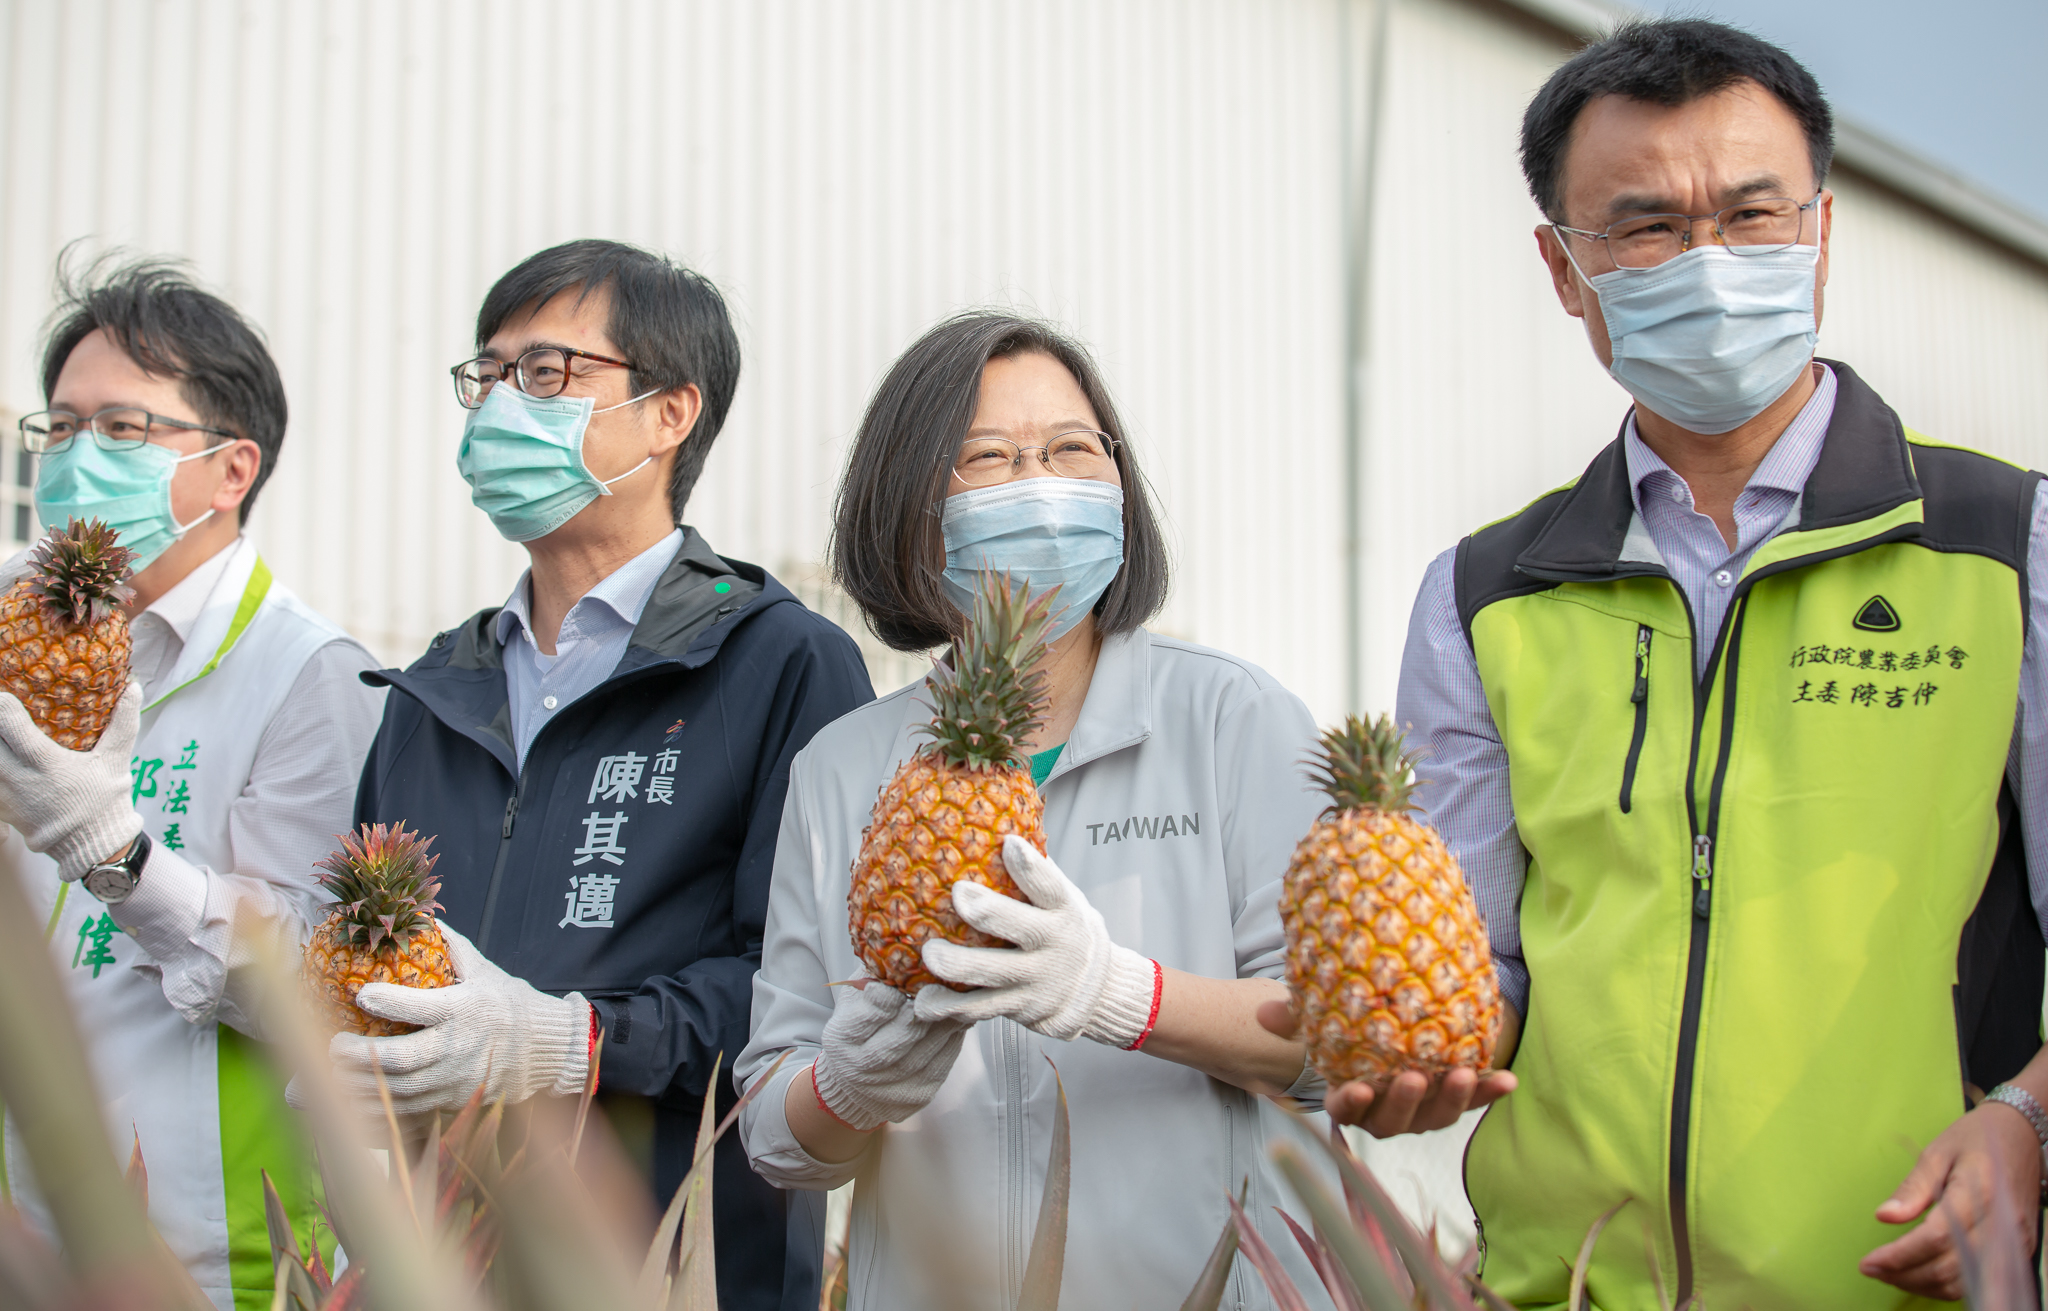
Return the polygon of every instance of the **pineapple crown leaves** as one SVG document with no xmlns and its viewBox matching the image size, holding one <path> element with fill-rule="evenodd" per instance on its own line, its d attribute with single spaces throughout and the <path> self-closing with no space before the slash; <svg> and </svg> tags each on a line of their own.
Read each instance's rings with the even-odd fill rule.
<svg viewBox="0 0 2048 1311">
<path fill-rule="evenodd" d="M 375 952 L 387 941 L 403 952 L 413 936 L 431 925 L 431 913 L 442 908 L 435 899 L 441 883 L 431 872 L 439 856 L 426 853 L 434 838 L 423 838 L 399 825 L 364 824 L 359 832 L 339 835 L 340 849 L 315 864 L 320 882 L 340 906 L 349 942 Z"/>
<path fill-rule="evenodd" d="M 41 597 L 49 610 L 67 624 L 89 627 L 98 624 L 131 598 L 133 592 L 126 586 L 135 552 L 118 544 L 118 533 L 101 520 L 83 521 L 72 518 L 64 530 L 53 530 L 37 544 L 30 556 L 32 590 Z"/>
<path fill-rule="evenodd" d="M 990 571 L 982 574 L 966 629 L 956 643 L 951 665 L 937 668 L 928 680 L 934 718 L 916 731 L 934 739 L 920 748 L 920 754 L 937 755 L 951 763 L 979 770 L 1025 763 L 1025 742 L 1042 721 L 1048 701 L 1045 671 L 1034 668 L 1047 656 L 1046 632 L 1057 587 L 1032 599 L 1027 586 Z"/>
<path fill-rule="evenodd" d="M 1414 808 L 1412 795 L 1417 785 L 1412 770 L 1419 753 L 1404 750 L 1405 732 L 1394 724 L 1391 716 L 1384 714 L 1369 722 L 1354 714 L 1320 735 L 1321 754 L 1309 761 L 1311 777 L 1333 799 L 1329 814 L 1363 808 L 1398 814 Z"/>
</svg>

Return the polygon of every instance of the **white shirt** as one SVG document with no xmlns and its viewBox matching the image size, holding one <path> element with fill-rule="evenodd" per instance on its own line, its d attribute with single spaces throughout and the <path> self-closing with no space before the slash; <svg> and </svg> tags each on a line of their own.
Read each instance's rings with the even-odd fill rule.
<svg viewBox="0 0 2048 1311">
<path fill-rule="evenodd" d="M 216 872 L 156 843 L 132 896 L 109 910 L 115 921 L 143 948 L 170 1004 L 191 1023 L 221 1021 L 247 1033 L 257 1034 L 254 993 L 242 990 L 262 980 L 244 976 L 244 967 L 255 964 L 255 942 L 235 930 L 269 920 L 302 944 L 324 898 L 311 866 L 350 825 L 358 776 L 381 715 L 383 691 L 364 686 L 356 675 L 379 666 L 360 646 L 340 639 L 318 650 L 303 667 L 282 707 L 264 729 L 249 780 L 230 808 L 236 869 Z M 131 621 L 131 670 L 142 684 L 147 705 L 170 689 L 162 683 L 177 664 L 187 637 L 238 551 L 256 549 L 240 537 L 203 563 Z"/>
<path fill-rule="evenodd" d="M 531 636 L 531 569 L 522 574 L 494 623 L 494 634 L 502 647 L 515 749 L 521 767 L 532 741 L 554 715 L 606 681 L 622 659 L 653 589 L 684 543 L 680 527 L 600 581 L 570 608 L 557 634 L 553 656 L 541 652 Z"/>
</svg>

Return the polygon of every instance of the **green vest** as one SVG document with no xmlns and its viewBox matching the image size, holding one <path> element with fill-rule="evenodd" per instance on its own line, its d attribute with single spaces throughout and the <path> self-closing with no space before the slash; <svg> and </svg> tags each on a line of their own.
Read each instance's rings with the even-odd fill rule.
<svg viewBox="0 0 2048 1311">
<path fill-rule="evenodd" d="M 1609 1311 L 1698 1296 L 1709 1311 L 1930 1306 L 1858 1274 L 1858 1259 L 1899 1232 L 1872 1218 L 1926 1143 L 1962 1112 L 1969 1034 L 1958 1040 L 1957 965 L 1988 883 L 1999 884 L 2002 934 L 2021 917 L 2032 942 L 2033 993 L 2006 1014 L 2038 1014 L 2040 934 L 2023 894 L 2023 865 L 1991 881 L 2025 628 L 2025 554 L 2037 475 L 1903 431 L 1894 413 L 1845 366 L 1835 365 L 1840 391 L 1822 452 L 1789 527 L 1756 551 L 1738 582 L 1704 677 L 1695 679 L 1693 616 L 1635 515 L 1621 442 L 1608 446 L 1578 481 L 1460 544 L 1457 601 L 1510 763 L 1515 818 L 1529 859 L 1519 918 L 1532 992 L 1514 1068 L 1521 1086 L 1483 1119 L 1467 1154 L 1467 1185 L 1484 1234 L 1486 1281 L 1521 1306 L 1563 1305 L 1570 1264 L 1595 1217 L 1629 1198 L 1594 1254 L 1589 1296 Z M 2002 1037 L 2010 1074 L 2038 1045 L 2038 1028 Z"/>
</svg>

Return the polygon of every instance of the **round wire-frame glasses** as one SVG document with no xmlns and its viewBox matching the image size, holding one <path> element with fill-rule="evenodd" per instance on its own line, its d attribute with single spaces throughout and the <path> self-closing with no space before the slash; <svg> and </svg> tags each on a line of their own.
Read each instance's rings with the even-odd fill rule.
<svg viewBox="0 0 2048 1311">
<path fill-rule="evenodd" d="M 636 368 L 630 362 L 575 348 L 539 347 L 519 355 L 509 366 L 517 390 L 537 399 L 554 397 L 562 392 L 571 376 L 570 363 L 572 358 L 631 369 Z M 453 366 L 450 370 L 459 403 L 468 410 L 480 407 L 491 388 L 507 376 L 508 364 L 494 357 L 480 356 Z"/>
<path fill-rule="evenodd" d="M 1099 430 L 1073 429 L 1055 435 L 1042 445 L 1023 446 L 1003 438 L 990 436 L 966 438 L 957 451 L 952 473 L 968 486 L 990 486 L 1010 481 L 1021 471 L 1026 454 L 1036 452 L 1041 463 L 1056 476 L 1079 479 L 1099 479 L 1115 468 L 1115 456 L 1120 440 Z"/>
<path fill-rule="evenodd" d="M 1748 256 L 1777 253 L 1802 243 L 1805 214 L 1818 203 L 1823 193 L 1818 192 L 1804 205 L 1784 196 L 1749 199 L 1705 215 L 1658 213 L 1632 215 L 1597 231 L 1552 224 L 1553 231 L 1603 243 L 1617 268 L 1652 268 L 1690 250 L 1699 225 L 1711 222 L 1714 240 L 1735 255 Z"/>
</svg>

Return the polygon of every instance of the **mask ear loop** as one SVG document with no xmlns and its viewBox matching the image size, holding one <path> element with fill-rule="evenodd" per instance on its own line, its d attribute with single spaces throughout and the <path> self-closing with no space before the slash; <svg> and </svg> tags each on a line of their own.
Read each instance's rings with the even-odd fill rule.
<svg viewBox="0 0 2048 1311">
<path fill-rule="evenodd" d="M 231 438 L 196 452 L 173 458 L 174 465 L 210 456 L 224 450 L 235 439 Z M 214 516 L 216 511 L 209 507 L 205 512 L 189 523 L 179 525 L 173 517 L 172 522 L 176 529 L 175 540 L 182 540 L 190 531 Z"/>
<path fill-rule="evenodd" d="M 650 454 L 638 464 L 609 480 L 597 480 L 601 495 L 613 495 L 610 489 L 613 484 L 634 474 L 651 464 L 654 457 Z M 591 417 L 635 404 L 659 393 L 663 389 L 655 388 L 618 404 L 591 412 Z"/>
<path fill-rule="evenodd" d="M 1592 277 L 1586 274 L 1572 252 L 1568 237 L 1554 222 L 1551 226 L 1554 236 L 1587 290 L 1593 294 L 1596 300 L 1601 299 L 1598 290 L 1594 285 Z"/>
</svg>

